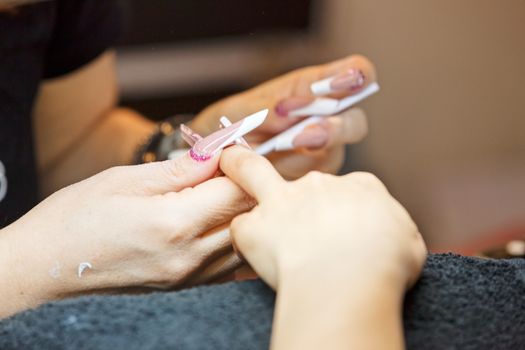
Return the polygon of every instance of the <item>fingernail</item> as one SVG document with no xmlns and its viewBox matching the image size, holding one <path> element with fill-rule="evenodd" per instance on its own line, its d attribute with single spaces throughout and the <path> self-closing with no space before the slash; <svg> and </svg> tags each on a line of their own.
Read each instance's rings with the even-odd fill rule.
<svg viewBox="0 0 525 350">
<path fill-rule="evenodd" d="M 293 146 L 297 148 L 301 148 L 318 149 L 324 147 L 328 142 L 329 135 L 326 129 L 318 125 L 314 125 L 307 128 L 293 140 Z"/>
<path fill-rule="evenodd" d="M 321 96 L 337 92 L 346 91 L 354 92 L 360 89 L 364 86 L 366 80 L 364 75 L 361 70 L 355 69 L 351 69 L 346 72 L 342 74 L 330 77 L 326 79 L 316 82 L 311 85 L 311 90 L 313 94 L 317 96 Z"/>
<path fill-rule="evenodd" d="M 297 96 L 295 97 L 291 97 L 284 99 L 277 104 L 275 108 L 276 114 L 282 117 L 287 117 L 291 111 L 302 108 L 310 104 L 314 101 L 314 97 L 301 97 Z"/>
<path fill-rule="evenodd" d="M 197 161 L 206 161 L 213 157 L 213 155 L 230 145 L 232 145 L 235 141 L 251 131 L 255 129 L 263 123 L 268 113 L 268 110 L 264 110 L 247 117 L 227 127 L 217 131 L 208 136 L 207 137 L 196 142 L 189 153 L 192 158 Z"/>
<path fill-rule="evenodd" d="M 350 91 L 352 92 L 360 89 L 364 86 L 365 82 L 365 76 L 362 71 L 354 68 L 352 68 L 344 74 L 334 77 L 330 85 L 333 91 Z"/>
</svg>

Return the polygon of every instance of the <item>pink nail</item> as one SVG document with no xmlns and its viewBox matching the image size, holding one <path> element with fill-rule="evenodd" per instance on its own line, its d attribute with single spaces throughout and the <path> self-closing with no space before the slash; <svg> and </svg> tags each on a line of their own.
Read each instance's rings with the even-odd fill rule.
<svg viewBox="0 0 525 350">
<path fill-rule="evenodd" d="M 352 68 L 345 73 L 334 78 L 330 85 L 333 91 L 355 91 L 360 89 L 364 86 L 365 82 L 365 76 L 362 71 L 354 68 Z"/>
<path fill-rule="evenodd" d="M 327 144 L 329 136 L 328 131 L 324 128 L 319 125 L 314 125 L 306 129 L 293 140 L 293 145 L 297 148 L 301 148 L 318 149 L 323 147 Z"/>
<path fill-rule="evenodd" d="M 235 141 L 256 128 L 262 124 L 266 118 L 269 110 L 264 110 L 245 118 L 227 127 L 215 132 L 203 139 L 197 141 L 190 151 L 190 156 L 197 161 L 205 161 L 213 157 L 214 154 L 220 151 L 224 148 L 235 143 Z"/>
<path fill-rule="evenodd" d="M 305 96 L 303 97 L 297 96 L 295 97 L 290 97 L 282 100 L 276 105 L 275 110 L 278 115 L 282 117 L 286 117 L 292 111 L 306 106 L 310 104 L 314 101 L 314 98 Z"/>
</svg>

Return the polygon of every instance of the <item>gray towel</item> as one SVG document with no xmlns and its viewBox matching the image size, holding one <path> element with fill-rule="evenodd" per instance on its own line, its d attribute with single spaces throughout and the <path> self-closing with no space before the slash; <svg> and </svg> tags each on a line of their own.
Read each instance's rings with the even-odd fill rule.
<svg viewBox="0 0 525 350">
<path fill-rule="evenodd" d="M 222 285 L 200 287 L 178 292 L 158 293 L 136 296 L 90 296 L 50 303 L 33 310 L 24 312 L 0 322 L 0 349 L 207 349 L 268 349 L 274 305 L 274 293 L 260 281 L 226 283 Z M 404 310 L 404 323 L 408 349 L 525 349 L 525 260 L 483 260 L 446 254 L 430 256 L 419 283 L 407 294 Z"/>
</svg>

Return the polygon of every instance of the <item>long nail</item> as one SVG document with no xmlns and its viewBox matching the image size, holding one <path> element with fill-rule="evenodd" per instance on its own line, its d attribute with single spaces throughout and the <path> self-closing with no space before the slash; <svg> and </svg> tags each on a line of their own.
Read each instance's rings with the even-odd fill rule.
<svg viewBox="0 0 525 350">
<path fill-rule="evenodd" d="M 276 113 L 280 116 L 283 117 L 289 116 L 289 113 L 293 111 L 304 107 L 309 105 L 314 101 L 314 97 L 300 96 L 294 96 L 296 97 L 291 97 L 284 99 L 277 104 L 275 108 Z"/>
<path fill-rule="evenodd" d="M 354 92 L 364 87 L 366 80 L 364 73 L 358 69 L 353 68 L 342 74 L 319 81 L 311 85 L 311 89 L 314 94 L 318 96 L 324 95 L 336 92 L 344 92 L 342 91 Z"/>
<path fill-rule="evenodd" d="M 220 124 L 223 129 L 232 125 L 232 123 L 226 116 L 222 116 L 220 119 Z M 251 147 L 246 140 L 242 137 L 234 141 L 236 144 L 241 145 L 251 150 L 252 149 Z"/>
<path fill-rule="evenodd" d="M 215 132 L 205 138 L 198 141 L 190 151 L 190 156 L 197 161 L 205 161 L 213 157 L 213 155 L 220 151 L 224 148 L 234 143 L 238 139 L 260 126 L 264 121 L 268 113 L 268 110 L 263 110 L 245 118 L 235 123 L 230 126 Z"/>
</svg>

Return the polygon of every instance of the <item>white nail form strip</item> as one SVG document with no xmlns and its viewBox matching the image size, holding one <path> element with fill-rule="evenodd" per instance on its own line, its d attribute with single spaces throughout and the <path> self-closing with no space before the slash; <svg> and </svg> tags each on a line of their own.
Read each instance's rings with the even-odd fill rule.
<svg viewBox="0 0 525 350">
<path fill-rule="evenodd" d="M 232 125 L 231 121 L 225 116 L 223 116 L 220 118 L 220 122 L 221 124 L 224 128 L 228 127 Z M 238 145 L 242 145 L 251 149 L 251 148 L 244 138 L 242 137 L 240 138 L 235 140 L 235 143 Z"/>
<path fill-rule="evenodd" d="M 310 125 L 316 124 L 324 117 L 318 116 L 313 116 L 296 124 L 287 130 L 278 135 L 257 147 L 256 152 L 261 155 L 265 155 L 274 151 L 284 151 L 289 150 L 294 148 L 293 142 L 297 135 L 299 135 L 306 127 Z"/>
<path fill-rule="evenodd" d="M 217 149 L 222 149 L 227 146 L 234 142 L 245 135 L 257 128 L 264 123 L 269 111 L 268 108 L 264 110 L 260 111 L 244 118 L 243 122 L 236 132 L 223 142 Z"/>
<path fill-rule="evenodd" d="M 372 83 L 358 94 L 346 97 L 340 100 L 329 98 L 318 97 L 309 105 L 300 109 L 295 110 L 289 113 L 290 117 L 306 116 L 311 115 L 334 115 L 346 109 L 379 91 L 379 85 L 376 83 Z"/>
<path fill-rule="evenodd" d="M 294 139 L 298 135 L 308 126 L 319 122 L 323 116 L 329 115 L 328 116 L 337 114 L 363 100 L 379 91 L 379 86 L 377 83 L 373 83 L 365 89 L 359 93 L 340 100 L 332 99 L 322 99 L 325 100 L 329 100 L 336 101 L 338 107 L 330 113 L 326 114 L 318 113 L 311 113 L 316 115 L 308 118 L 262 144 L 256 149 L 256 152 L 261 155 L 265 155 L 274 151 L 284 151 L 294 149 L 293 143 Z"/>
</svg>

